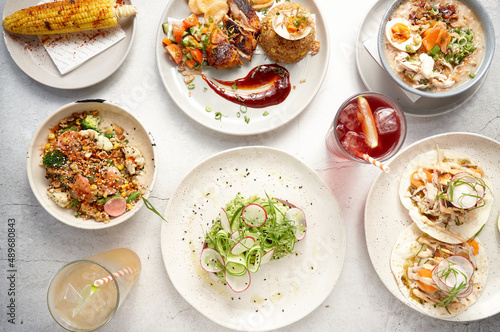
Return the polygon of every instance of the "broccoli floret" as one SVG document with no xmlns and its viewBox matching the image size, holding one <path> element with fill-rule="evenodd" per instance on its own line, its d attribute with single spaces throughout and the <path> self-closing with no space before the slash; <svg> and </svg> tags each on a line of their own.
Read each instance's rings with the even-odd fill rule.
<svg viewBox="0 0 500 332">
<path fill-rule="evenodd" d="M 81 125 L 83 129 L 90 129 L 95 130 L 95 131 L 100 133 L 99 126 L 100 120 L 101 119 L 92 115 L 87 115 L 85 119 L 82 120 Z"/>
<path fill-rule="evenodd" d="M 46 153 L 43 157 L 42 161 L 44 166 L 56 168 L 62 167 L 66 163 L 67 159 L 66 155 L 64 155 L 61 151 L 57 150 L 53 150 Z"/>
</svg>

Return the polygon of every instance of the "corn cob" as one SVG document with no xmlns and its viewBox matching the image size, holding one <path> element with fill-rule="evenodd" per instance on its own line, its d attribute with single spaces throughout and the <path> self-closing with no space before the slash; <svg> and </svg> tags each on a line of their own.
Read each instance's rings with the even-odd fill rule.
<svg viewBox="0 0 500 332">
<path fill-rule="evenodd" d="M 109 28 L 115 26 L 121 17 L 131 16 L 137 13 L 135 6 L 129 5 L 116 5 L 116 0 L 63 0 L 34 6 L 20 10 L 7 17 L 3 21 L 3 26 L 7 31 L 19 34 L 40 35 L 66 33 L 88 30 Z"/>
</svg>

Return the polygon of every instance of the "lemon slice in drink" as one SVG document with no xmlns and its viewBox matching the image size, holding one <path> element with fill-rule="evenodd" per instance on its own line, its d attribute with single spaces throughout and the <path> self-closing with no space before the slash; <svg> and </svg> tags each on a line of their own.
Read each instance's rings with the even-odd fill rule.
<svg viewBox="0 0 500 332">
<path fill-rule="evenodd" d="M 358 106 L 362 115 L 362 124 L 361 122 L 362 132 L 365 134 L 368 145 L 372 148 L 378 147 L 378 134 L 374 118 L 371 109 L 367 100 L 363 97 L 358 97 Z"/>
<path fill-rule="evenodd" d="M 80 294 L 81 298 L 76 306 L 73 310 L 73 317 L 81 311 L 82 309 L 87 303 L 91 295 L 98 291 L 100 287 L 97 287 L 91 284 L 87 284 L 81 291 Z"/>
</svg>

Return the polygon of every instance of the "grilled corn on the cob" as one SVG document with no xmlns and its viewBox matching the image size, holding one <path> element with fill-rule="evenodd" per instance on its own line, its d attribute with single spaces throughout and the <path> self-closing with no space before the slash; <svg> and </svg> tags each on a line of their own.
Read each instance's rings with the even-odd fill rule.
<svg viewBox="0 0 500 332">
<path fill-rule="evenodd" d="M 116 0 L 63 0 L 34 6 L 20 10 L 7 17 L 3 21 L 3 26 L 7 31 L 19 34 L 40 35 L 64 33 L 74 32 L 88 30 L 109 28 L 115 26 L 121 17 L 130 16 L 137 13 L 136 7 L 129 5 L 116 5 Z"/>
</svg>

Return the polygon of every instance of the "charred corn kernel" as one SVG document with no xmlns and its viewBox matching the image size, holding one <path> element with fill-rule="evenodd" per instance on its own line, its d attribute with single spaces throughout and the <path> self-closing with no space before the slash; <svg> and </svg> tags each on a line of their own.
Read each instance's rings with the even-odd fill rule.
<svg viewBox="0 0 500 332">
<path fill-rule="evenodd" d="M 76 122 L 77 125 L 80 125 L 81 124 L 80 119 L 77 119 Z"/>
<path fill-rule="evenodd" d="M 50 148 L 50 144 L 47 143 L 45 146 L 45 149 L 49 149 Z"/>
<path fill-rule="evenodd" d="M 113 147 L 114 149 L 118 149 L 120 146 L 120 144 L 118 143 L 114 143 Z"/>
<path fill-rule="evenodd" d="M 120 164 L 118 166 L 117 164 L 117 168 L 120 170 L 123 170 L 124 169 L 124 165 Z"/>
<path fill-rule="evenodd" d="M 126 206 L 127 210 L 131 210 L 132 206 L 130 203 L 127 203 Z"/>
<path fill-rule="evenodd" d="M 71 169 L 75 171 L 78 169 L 77 165 L 74 163 L 73 162 L 70 166 Z"/>
<path fill-rule="evenodd" d="M 49 141 L 50 140 L 54 140 L 55 138 L 55 134 L 53 133 L 49 133 L 48 136 Z"/>
<path fill-rule="evenodd" d="M 127 196 L 127 192 L 125 191 L 124 190 L 121 194 L 122 197 L 126 197 Z"/>
<path fill-rule="evenodd" d="M 93 184 L 89 186 L 91 187 L 90 188 L 92 191 L 97 190 L 97 185 Z"/>
<path fill-rule="evenodd" d="M 137 9 L 131 5 L 116 5 L 116 0 L 62 0 L 43 4 L 23 9 L 16 12 L 7 17 L 3 21 L 3 26 L 9 32 L 21 34 L 40 35 L 65 33 L 88 30 L 109 28 L 117 25 L 120 18 L 137 14 Z"/>
<path fill-rule="evenodd" d="M 84 146 L 81 148 L 85 151 L 89 150 L 89 147 L 88 146 Z"/>
</svg>

